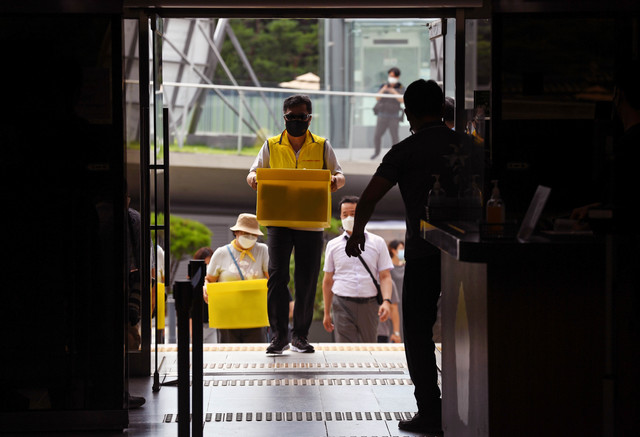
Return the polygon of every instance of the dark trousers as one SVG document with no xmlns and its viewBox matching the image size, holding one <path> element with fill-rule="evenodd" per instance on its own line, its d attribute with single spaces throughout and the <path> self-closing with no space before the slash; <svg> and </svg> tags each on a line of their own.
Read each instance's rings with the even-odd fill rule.
<svg viewBox="0 0 640 437">
<path fill-rule="evenodd" d="M 439 419 L 441 414 L 440 391 L 437 382 L 438 378 L 432 330 L 437 318 L 437 307 L 441 286 L 440 254 L 407 261 L 405 267 L 402 302 L 404 316 L 403 320 L 405 352 L 410 375 L 414 385 L 414 392 L 419 413 L 424 417 Z"/>
<path fill-rule="evenodd" d="M 218 329 L 218 339 L 219 343 L 264 343 L 266 339 L 266 328 L 257 328 L 235 329 Z"/>
<path fill-rule="evenodd" d="M 270 325 L 274 335 L 285 339 L 288 333 L 289 309 L 289 293 L 288 284 L 290 279 L 289 264 L 292 250 L 294 254 L 295 268 L 294 272 L 295 294 L 295 301 L 293 319 L 293 337 L 307 337 L 313 316 L 314 304 L 323 246 L 324 245 L 323 232 L 319 231 L 304 231 L 281 227 L 268 227 L 269 277 L 267 284 L 268 288 L 268 312 Z"/>
<path fill-rule="evenodd" d="M 398 117 L 392 117 L 378 116 L 377 119 L 376 129 L 374 135 L 374 140 L 375 154 L 376 156 L 380 153 L 381 149 L 381 139 L 387 129 L 391 136 L 391 145 L 398 143 L 399 138 L 398 137 L 399 121 Z"/>
</svg>

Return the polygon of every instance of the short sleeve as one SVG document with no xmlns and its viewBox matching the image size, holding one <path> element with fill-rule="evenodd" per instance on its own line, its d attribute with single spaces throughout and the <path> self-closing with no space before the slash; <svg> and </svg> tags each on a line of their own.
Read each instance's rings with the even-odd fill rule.
<svg viewBox="0 0 640 437">
<path fill-rule="evenodd" d="M 263 272 L 268 272 L 269 257 L 268 252 L 268 246 L 265 244 L 258 243 L 261 251 L 261 255 L 262 267 Z"/>
<path fill-rule="evenodd" d="M 263 145 L 250 168 L 250 172 L 254 172 L 258 168 L 269 168 L 269 153 L 268 140 L 265 140 Z"/>
<path fill-rule="evenodd" d="M 399 298 L 397 290 L 397 286 L 396 286 L 395 282 L 392 281 L 392 292 L 391 303 L 394 304 L 398 304 L 399 302 Z"/>
<path fill-rule="evenodd" d="M 209 276 L 219 277 L 223 269 L 223 267 L 226 263 L 226 257 L 224 252 L 225 250 L 225 246 L 216 249 L 208 265 L 206 274 Z"/>
<path fill-rule="evenodd" d="M 333 176 L 337 173 L 344 173 L 339 163 L 336 155 L 328 139 L 326 139 L 324 147 L 325 147 L 325 157 L 327 168 Z"/>
<path fill-rule="evenodd" d="M 377 267 L 378 271 L 389 270 L 393 270 L 393 263 L 388 250 L 386 243 L 382 237 L 378 237 L 380 238 L 376 238 L 376 242 L 377 248 L 380 254 L 378 258 L 378 263 Z"/>
<path fill-rule="evenodd" d="M 329 242 L 326 247 L 325 253 L 325 257 L 323 271 L 326 272 L 334 272 L 335 270 L 333 255 L 334 245 Z"/>
<path fill-rule="evenodd" d="M 403 163 L 401 153 L 398 147 L 394 146 L 384 156 L 375 173 L 375 175 L 383 178 L 394 184 L 398 183 L 401 172 L 402 164 Z"/>
</svg>

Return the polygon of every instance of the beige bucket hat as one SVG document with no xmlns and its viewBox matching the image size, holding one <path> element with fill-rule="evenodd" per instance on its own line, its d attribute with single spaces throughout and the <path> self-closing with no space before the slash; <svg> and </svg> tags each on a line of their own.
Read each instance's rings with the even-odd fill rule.
<svg viewBox="0 0 640 437">
<path fill-rule="evenodd" d="M 235 231 L 243 231 L 251 234 L 260 236 L 264 235 L 260 230 L 256 215 L 247 213 L 241 213 L 238 217 L 235 225 L 230 228 L 230 230 Z"/>
</svg>

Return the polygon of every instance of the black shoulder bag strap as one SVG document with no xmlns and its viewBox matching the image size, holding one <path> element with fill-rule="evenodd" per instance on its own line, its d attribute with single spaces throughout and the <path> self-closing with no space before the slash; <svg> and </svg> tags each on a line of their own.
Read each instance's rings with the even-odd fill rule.
<svg viewBox="0 0 640 437">
<path fill-rule="evenodd" d="M 378 305 L 380 305 L 383 303 L 383 299 L 381 291 L 381 288 L 378 282 L 375 278 L 370 269 L 364 260 L 361 256 L 362 255 L 358 255 L 358 258 L 361 262 L 369 274 L 373 281 L 377 291 L 377 293 L 376 297 Z M 348 240 L 348 238 L 345 234 L 345 240 Z"/>
</svg>

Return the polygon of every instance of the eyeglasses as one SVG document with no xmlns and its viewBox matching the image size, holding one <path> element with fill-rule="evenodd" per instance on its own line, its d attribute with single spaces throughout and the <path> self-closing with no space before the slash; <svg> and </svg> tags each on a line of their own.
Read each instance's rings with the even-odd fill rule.
<svg viewBox="0 0 640 437">
<path fill-rule="evenodd" d="M 303 121 L 308 121 L 311 116 L 311 114 L 305 113 L 293 114 L 295 113 L 285 113 L 284 116 L 285 120 L 290 121 L 298 120 Z"/>
</svg>

